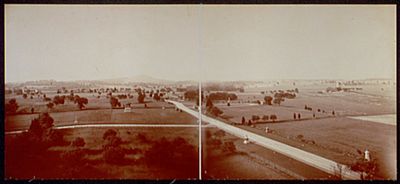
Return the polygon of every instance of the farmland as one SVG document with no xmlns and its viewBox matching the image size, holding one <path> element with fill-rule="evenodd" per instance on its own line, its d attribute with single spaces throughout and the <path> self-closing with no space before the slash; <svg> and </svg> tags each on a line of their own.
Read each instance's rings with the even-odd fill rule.
<svg viewBox="0 0 400 184">
<path fill-rule="evenodd" d="M 60 92 L 61 86 L 31 86 L 32 89 L 40 89 L 40 93 L 25 95 L 13 93 L 5 95 L 6 103 L 14 98 L 19 107 L 15 112 L 6 114 L 5 127 L 6 132 L 5 147 L 6 178 L 79 178 L 170 179 L 174 178 L 187 179 L 198 179 L 198 142 L 198 120 L 193 116 L 178 109 L 172 103 L 167 103 L 165 99 L 177 100 L 191 109 L 197 110 L 196 97 L 190 96 L 184 91 L 178 91 L 174 85 L 148 85 L 138 85 L 131 90 L 126 90 L 129 85 L 115 87 L 98 85 L 89 89 L 105 89 L 100 92 L 79 91 L 79 85 L 73 86 Z M 396 115 L 395 85 L 358 85 L 351 88 L 363 88 L 357 91 L 325 92 L 332 84 L 315 82 L 279 83 L 258 83 L 241 86 L 240 91 L 209 90 L 204 90 L 203 108 L 202 112 L 226 123 L 343 164 L 351 166 L 361 157 L 364 150 L 368 148 L 373 159 L 377 161 L 378 169 L 372 178 L 379 179 L 396 179 L 395 164 L 396 154 L 396 124 L 392 118 Z M 255 144 L 243 144 L 243 139 L 223 132 L 214 127 L 208 125 L 203 127 L 203 141 L 202 175 L 204 179 L 336 179 L 341 178 L 324 172 L 293 159 Z M 70 128 L 55 130 L 63 138 L 49 145 L 42 142 L 54 138 L 42 136 L 33 140 L 34 130 L 32 122 L 46 113 L 52 118 L 52 127 L 75 125 L 87 125 L 130 124 L 138 127 L 88 128 Z M 219 108 L 222 113 L 214 115 L 207 101 L 209 93 L 233 93 L 237 99 L 212 100 L 213 107 Z M 267 95 L 276 99 L 276 93 L 288 92 L 296 96 L 269 105 L 265 100 Z M 66 99 L 63 103 L 48 106 L 61 96 Z M 89 101 L 81 109 L 77 100 L 85 98 Z M 18 130 L 25 130 L 28 132 L 7 134 Z M 82 161 L 67 163 L 68 159 L 76 159 Z M 186 91 L 193 90 L 193 84 L 188 84 L 189 88 Z M 179 125 L 192 125 L 192 127 L 179 127 Z M 150 125 L 154 127 L 143 127 L 139 125 Z M 162 94 L 160 99 L 153 96 Z M 113 105 L 111 98 L 117 99 Z M 384 120 L 386 124 L 375 122 Z M 156 125 L 167 125 L 171 127 L 162 127 Z M 271 119 L 274 114 L 277 119 Z M 144 99 L 139 98 L 144 94 Z"/>
</svg>

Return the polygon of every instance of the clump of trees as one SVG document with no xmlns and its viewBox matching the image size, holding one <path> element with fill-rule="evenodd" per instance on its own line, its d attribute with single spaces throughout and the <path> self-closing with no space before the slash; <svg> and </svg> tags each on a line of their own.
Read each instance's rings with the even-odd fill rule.
<svg viewBox="0 0 400 184">
<path fill-rule="evenodd" d="M 285 98 L 279 97 L 275 97 L 273 101 L 274 104 L 276 104 L 280 105 L 282 101 L 283 103 L 284 99 Z"/>
<path fill-rule="evenodd" d="M 236 94 L 232 93 L 220 92 L 215 92 L 217 93 L 212 93 L 208 95 L 208 98 L 214 101 L 215 100 L 228 100 L 228 99 L 232 100 L 236 100 L 238 98 Z"/>
<path fill-rule="evenodd" d="M 64 138 L 62 133 L 53 129 L 54 125 L 54 120 L 50 115 L 49 113 L 40 113 L 39 116 L 31 121 L 31 124 L 27 133 L 26 136 L 28 138 L 28 142 L 39 147 L 48 147 L 58 145 L 63 145 L 67 142 L 64 139 Z"/>
<path fill-rule="evenodd" d="M 153 141 L 151 147 L 144 153 L 144 157 L 145 161 L 149 166 L 167 169 L 171 168 L 176 169 L 183 169 L 184 172 L 180 173 L 178 177 L 190 175 L 195 174 L 196 171 L 188 168 L 196 168 L 197 166 L 196 159 L 197 161 L 197 151 L 196 147 L 191 144 L 181 137 L 177 137 L 171 140 L 169 140 L 163 137 L 157 141 Z"/>
<path fill-rule="evenodd" d="M 64 104 L 65 102 L 65 97 L 66 99 L 65 95 L 59 96 L 60 95 L 56 95 L 55 97 L 54 95 L 53 102 L 55 105 Z"/>
<path fill-rule="evenodd" d="M 8 103 L 5 104 L 5 108 L 6 114 L 14 114 L 16 113 L 18 108 L 19 108 L 19 106 L 15 98 L 13 98 L 9 100 Z"/>
<path fill-rule="evenodd" d="M 46 105 L 48 109 L 52 109 L 54 107 L 54 103 L 50 102 L 46 104 Z"/>
<path fill-rule="evenodd" d="M 78 107 L 81 111 L 84 107 L 85 109 L 85 105 L 88 104 L 88 99 L 83 97 L 81 97 L 77 95 L 75 95 L 74 99 L 74 103 L 77 104 Z"/>
<path fill-rule="evenodd" d="M 223 139 L 226 135 L 225 131 L 219 130 L 213 133 L 212 133 L 209 131 L 206 132 L 206 137 L 207 145 L 209 145 L 213 148 L 215 149 L 219 149 L 221 151 L 226 154 L 232 154 L 236 152 L 236 148 L 235 144 L 231 141 L 224 141 Z"/>
<path fill-rule="evenodd" d="M 188 100 L 197 100 L 199 99 L 198 90 L 189 90 L 184 93 L 184 98 Z M 203 96 L 202 97 L 203 99 Z"/>
</svg>

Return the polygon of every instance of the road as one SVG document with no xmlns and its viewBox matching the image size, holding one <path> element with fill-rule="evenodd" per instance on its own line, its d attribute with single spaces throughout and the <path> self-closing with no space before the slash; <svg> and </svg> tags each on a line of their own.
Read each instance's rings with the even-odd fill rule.
<svg viewBox="0 0 400 184">
<path fill-rule="evenodd" d="M 53 129 L 65 129 L 84 128 L 113 128 L 132 127 L 168 127 L 187 128 L 196 128 L 200 127 L 196 124 L 148 124 L 120 124 L 115 123 L 111 124 L 74 124 L 66 125 L 54 126 Z M 6 135 L 17 134 L 22 133 L 28 131 L 26 130 L 18 130 L 14 131 L 9 131 L 5 132 Z M 210 127 L 210 125 L 205 125 L 201 127 L 203 128 Z"/>
<path fill-rule="evenodd" d="M 341 170 L 343 179 L 360 179 L 360 174 L 349 169 L 349 167 L 331 160 L 322 157 L 302 150 L 282 143 L 254 133 L 244 130 L 207 116 L 202 115 L 202 120 L 223 130 L 233 135 L 243 138 L 247 136 L 250 141 L 255 143 L 268 149 L 273 150 L 287 156 L 311 166 L 319 169 L 325 172 L 335 175 Z M 174 104 L 178 108 L 198 118 L 199 113 L 185 106 L 181 103 L 175 101 L 167 100 L 167 102 Z"/>
</svg>

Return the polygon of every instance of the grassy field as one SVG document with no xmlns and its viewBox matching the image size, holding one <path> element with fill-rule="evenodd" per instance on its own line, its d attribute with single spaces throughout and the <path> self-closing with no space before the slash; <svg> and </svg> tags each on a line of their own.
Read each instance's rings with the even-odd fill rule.
<svg viewBox="0 0 400 184">
<path fill-rule="evenodd" d="M 240 126 L 240 127 L 276 140 L 295 147 L 311 152 L 347 165 L 352 165 L 359 156 L 357 150 L 363 151 L 367 149 L 371 152 L 372 157 L 378 159 L 379 165 L 379 173 L 380 177 L 388 179 L 396 178 L 396 146 L 397 142 L 396 137 L 396 130 L 392 125 L 388 125 L 346 118 L 329 118 L 331 119 L 308 120 L 304 121 L 280 123 L 261 124 L 257 125 L 253 128 L 248 126 Z M 265 127 L 268 127 L 273 132 L 268 134 L 265 133 Z"/>
<path fill-rule="evenodd" d="M 50 115 L 53 117 L 55 126 L 56 125 L 74 124 L 74 119 L 78 120 L 79 124 L 104 123 L 120 123 L 151 124 L 190 124 L 197 123 L 196 118 L 185 113 L 176 111 L 173 106 L 165 102 L 158 102 L 148 106 L 148 108 L 140 107 L 133 107 L 132 112 L 126 112 L 122 109 L 87 109 L 79 111 L 61 112 L 50 112 Z M 6 116 L 5 121 L 5 131 L 25 129 L 29 128 L 31 121 L 39 115 L 37 114 L 21 114 L 19 115 L 14 115 Z M 161 105 L 166 108 L 162 110 Z"/>
</svg>

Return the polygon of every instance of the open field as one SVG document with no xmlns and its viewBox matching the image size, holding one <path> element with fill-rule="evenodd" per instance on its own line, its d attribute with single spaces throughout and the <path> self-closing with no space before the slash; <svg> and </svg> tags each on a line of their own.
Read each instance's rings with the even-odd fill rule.
<svg viewBox="0 0 400 184">
<path fill-rule="evenodd" d="M 164 109 L 159 108 L 147 109 L 141 108 L 135 109 L 135 108 L 130 112 L 123 112 L 123 109 L 110 109 L 88 110 L 68 112 L 58 112 L 50 113 L 54 120 L 55 126 L 59 125 L 74 124 L 74 119 L 78 120 L 79 124 L 104 123 L 130 123 L 165 124 L 192 124 L 197 123 L 197 120 L 193 117 L 187 114 L 176 111 L 172 108 L 168 108 Z M 5 122 L 5 131 L 15 130 L 28 129 L 31 122 L 31 120 L 38 116 L 37 114 L 25 114 L 21 115 L 7 116 Z"/>
<path fill-rule="evenodd" d="M 212 143 L 203 144 L 204 150 L 204 164 L 203 166 L 205 171 L 204 178 L 208 179 L 283 179 L 335 179 L 335 177 L 326 173 L 285 156 L 255 144 L 244 144 L 242 139 L 226 133 L 221 139 L 223 141 L 232 141 L 236 147 L 236 154 L 228 154 L 214 148 Z M 203 141 L 204 143 L 213 138 L 206 134 L 214 134 L 221 131 L 216 128 L 207 128 L 204 134 Z"/>
<path fill-rule="evenodd" d="M 396 150 L 396 129 L 389 125 L 345 118 L 333 118 L 329 119 L 309 120 L 292 122 L 260 124 L 254 128 L 246 126 L 239 126 L 242 128 L 268 137 L 292 146 L 311 152 L 347 165 L 353 164 L 356 159 L 360 157 L 356 150 L 364 151 L 367 148 L 371 153 L 372 157 L 378 159 L 379 165 L 379 171 L 380 177 L 388 179 L 396 178 Z M 265 129 L 267 127 L 273 132 L 266 135 Z"/>
</svg>

